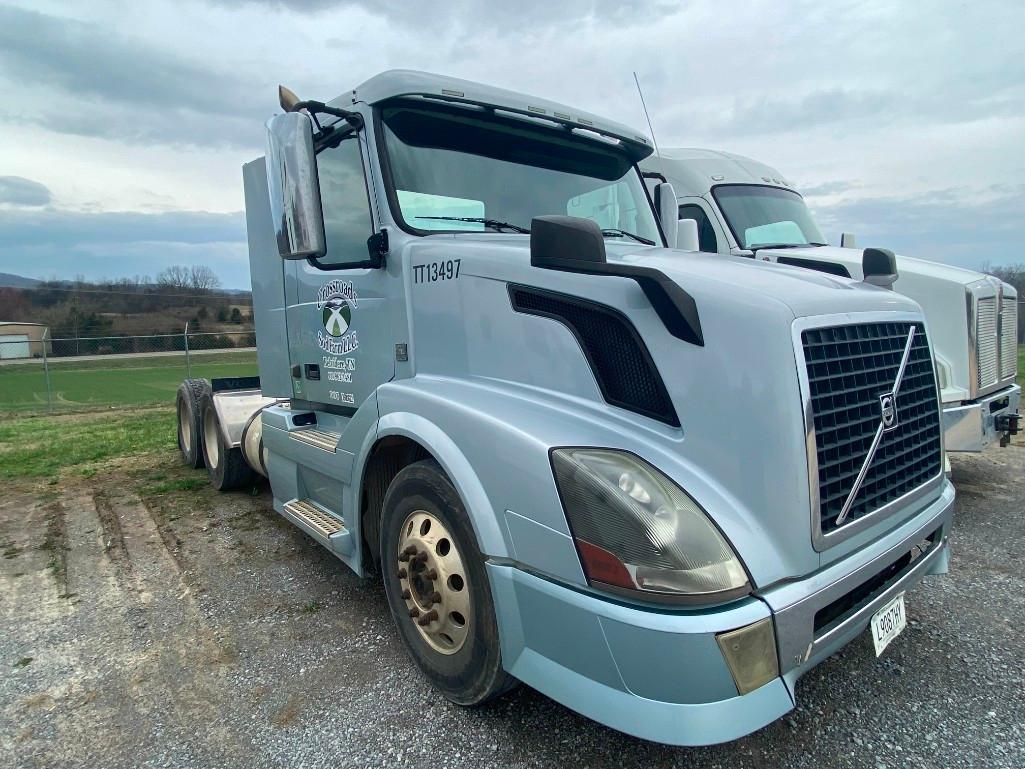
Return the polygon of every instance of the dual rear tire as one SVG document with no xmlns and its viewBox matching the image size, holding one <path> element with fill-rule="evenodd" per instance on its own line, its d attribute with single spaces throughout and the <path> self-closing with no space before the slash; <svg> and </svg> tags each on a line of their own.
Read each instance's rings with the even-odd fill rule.
<svg viewBox="0 0 1025 769">
<path fill-rule="evenodd" d="M 251 486 L 256 482 L 256 475 L 245 460 L 241 447 L 230 447 L 225 440 L 214 404 L 212 392 L 206 392 L 200 402 L 202 447 L 204 460 L 212 486 L 219 491 L 226 491 Z"/>
<path fill-rule="evenodd" d="M 202 445 L 202 415 L 201 404 L 203 397 L 211 392 L 210 383 L 201 379 L 186 379 L 179 386 L 176 397 L 177 425 L 178 443 L 183 463 L 188 467 L 196 469 L 205 467 Z"/>
<path fill-rule="evenodd" d="M 241 448 L 228 446 L 223 436 L 213 401 L 213 395 L 209 381 L 198 379 L 185 379 L 178 388 L 176 400 L 178 444 L 183 463 L 188 467 L 195 469 L 206 467 L 212 484 L 219 491 L 241 488 L 254 483 L 257 477 L 244 459 Z"/>
</svg>

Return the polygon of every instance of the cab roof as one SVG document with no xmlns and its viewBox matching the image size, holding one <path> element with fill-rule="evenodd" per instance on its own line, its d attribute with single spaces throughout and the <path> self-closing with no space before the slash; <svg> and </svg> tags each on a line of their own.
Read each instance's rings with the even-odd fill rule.
<svg viewBox="0 0 1025 769">
<path fill-rule="evenodd" d="M 774 186 L 795 191 L 792 185 L 775 169 L 751 158 L 721 151 L 692 148 L 661 148 L 661 159 L 652 156 L 643 163 L 644 169 L 663 173 L 672 184 L 678 197 L 705 195 L 712 186 L 720 184 L 753 184 Z"/>
<path fill-rule="evenodd" d="M 480 106 L 504 111 L 545 123 L 564 127 L 583 135 L 596 134 L 618 143 L 636 163 L 652 153 L 652 145 L 644 133 L 602 117 L 556 102 L 466 80 L 411 70 L 390 70 L 374 76 L 351 91 L 332 101 L 330 105 L 344 107 L 361 102 L 373 105 L 393 98 L 414 97 Z"/>
</svg>

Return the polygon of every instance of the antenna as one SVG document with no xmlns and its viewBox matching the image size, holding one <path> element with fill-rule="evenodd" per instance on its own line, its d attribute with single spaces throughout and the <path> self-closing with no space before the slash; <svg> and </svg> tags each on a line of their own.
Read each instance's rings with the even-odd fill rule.
<svg viewBox="0 0 1025 769">
<path fill-rule="evenodd" d="M 652 138 L 656 155 L 659 159 L 659 163 L 664 175 L 664 166 L 662 158 L 650 117 L 648 112 L 643 94 L 636 71 L 633 74 L 644 113 Z"/>
</svg>

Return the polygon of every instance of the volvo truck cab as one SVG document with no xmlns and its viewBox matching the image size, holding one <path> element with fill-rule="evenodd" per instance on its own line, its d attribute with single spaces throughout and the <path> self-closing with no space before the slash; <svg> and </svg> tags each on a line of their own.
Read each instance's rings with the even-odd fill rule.
<svg viewBox="0 0 1025 769">
<path fill-rule="evenodd" d="M 892 288 L 914 300 L 923 308 L 930 325 L 942 396 L 946 451 L 951 452 L 977 452 L 997 443 L 1005 447 L 1021 427 L 1020 405 L 1021 387 L 1015 383 L 1018 370 L 1018 319 L 1020 300 L 1015 287 L 982 273 L 900 255 L 897 259 L 899 277 Z M 853 236 L 845 233 L 838 248 L 828 244 L 799 192 L 777 170 L 752 159 L 720 151 L 698 149 L 668 148 L 645 162 L 645 168 L 657 180 L 668 179 L 676 190 L 680 222 L 689 222 L 686 231 L 697 230 L 697 241 L 686 244 L 691 248 L 801 267 L 862 281 L 864 249 L 855 248 Z"/>
<path fill-rule="evenodd" d="M 794 708 L 797 678 L 863 632 L 871 632 L 879 652 L 899 636 L 915 584 L 947 568 L 953 489 L 942 471 L 943 438 L 929 327 L 915 302 L 870 282 L 674 249 L 675 225 L 676 196 L 669 184 L 656 188 L 661 210 L 650 200 L 638 166 L 652 151 L 643 133 L 572 107 L 471 82 L 416 72 L 392 71 L 377 76 L 325 104 L 281 92 L 282 113 L 269 120 L 267 154 L 243 167 L 260 377 L 251 381 L 184 382 L 179 395 L 179 438 L 186 463 L 207 464 L 213 484 L 223 490 L 268 477 L 276 510 L 358 573 L 382 579 L 396 629 L 425 680 L 456 704 L 478 705 L 522 681 L 580 713 L 635 736 L 677 745 L 713 744 L 750 733 Z M 886 259 L 865 265 L 868 279 L 892 274 L 894 264 Z"/>
</svg>

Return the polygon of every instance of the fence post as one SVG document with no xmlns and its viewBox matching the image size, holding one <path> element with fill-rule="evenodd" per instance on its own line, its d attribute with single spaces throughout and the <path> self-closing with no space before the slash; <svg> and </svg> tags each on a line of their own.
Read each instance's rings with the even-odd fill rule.
<svg viewBox="0 0 1025 769">
<path fill-rule="evenodd" d="M 185 325 L 184 336 L 184 344 L 186 357 L 187 373 L 187 378 L 192 379 L 190 354 L 188 340 L 188 334 L 189 322 L 187 321 Z"/>
<path fill-rule="evenodd" d="M 42 340 L 42 352 L 44 371 L 44 376 L 46 384 L 48 412 L 52 413 L 53 408 L 52 403 L 52 391 L 48 368 L 47 345 L 47 338 L 49 334 L 49 328 L 45 328 Z"/>
</svg>

